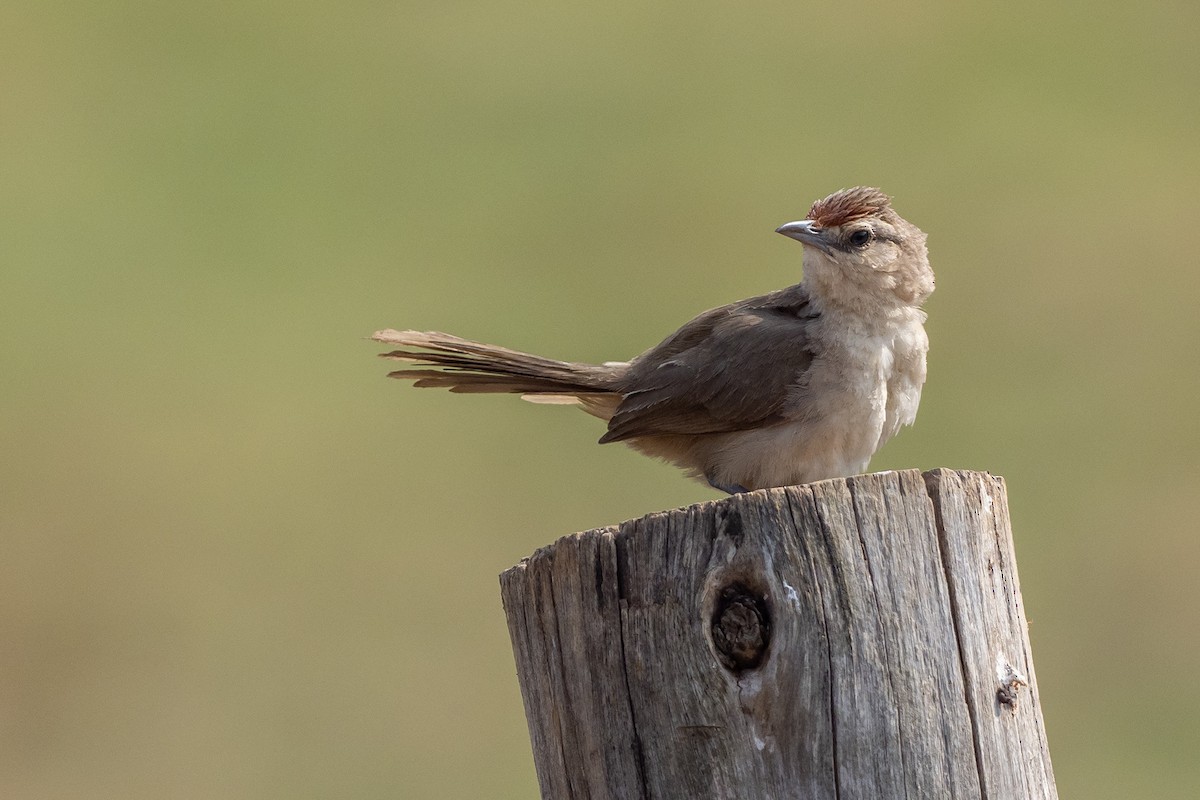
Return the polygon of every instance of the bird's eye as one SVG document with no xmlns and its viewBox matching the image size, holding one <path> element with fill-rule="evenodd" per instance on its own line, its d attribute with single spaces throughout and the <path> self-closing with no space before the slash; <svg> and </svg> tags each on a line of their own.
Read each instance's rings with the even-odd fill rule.
<svg viewBox="0 0 1200 800">
<path fill-rule="evenodd" d="M 860 229 L 853 232 L 850 236 L 848 240 L 851 245 L 855 247 L 864 247 L 871 241 L 872 237 L 871 231 L 867 229 Z"/>
</svg>

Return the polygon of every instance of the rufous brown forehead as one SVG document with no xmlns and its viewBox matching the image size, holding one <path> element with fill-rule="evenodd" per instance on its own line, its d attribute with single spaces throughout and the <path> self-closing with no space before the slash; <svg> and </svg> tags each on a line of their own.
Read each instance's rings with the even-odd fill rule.
<svg viewBox="0 0 1200 800">
<path fill-rule="evenodd" d="M 806 218 L 812 221 L 821 228 L 840 226 L 858 219 L 879 215 L 890 208 L 890 198 L 877 188 L 860 186 L 836 192 L 814 203 L 810 209 Z"/>
</svg>

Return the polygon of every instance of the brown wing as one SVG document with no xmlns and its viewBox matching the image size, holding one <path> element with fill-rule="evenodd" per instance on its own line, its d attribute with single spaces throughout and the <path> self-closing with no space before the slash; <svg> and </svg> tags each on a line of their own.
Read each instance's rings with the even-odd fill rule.
<svg viewBox="0 0 1200 800">
<path fill-rule="evenodd" d="M 622 399 L 601 444 L 649 435 L 714 433 L 748 429 L 780 420 L 792 390 L 812 361 L 807 332 L 815 313 L 809 306 L 807 296 L 798 286 L 793 288 L 705 312 L 653 349 L 635 359 L 621 381 Z"/>
</svg>

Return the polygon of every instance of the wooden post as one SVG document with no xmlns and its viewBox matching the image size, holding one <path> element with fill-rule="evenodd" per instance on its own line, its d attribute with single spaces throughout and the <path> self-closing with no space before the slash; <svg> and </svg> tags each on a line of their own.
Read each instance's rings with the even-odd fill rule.
<svg viewBox="0 0 1200 800">
<path fill-rule="evenodd" d="M 1003 479 L 984 472 L 910 470 L 748 493 L 565 537 L 502 574 L 501 584 L 543 799 L 669 800 L 830 798 L 1027 800 L 1056 797 L 1017 576 Z"/>
</svg>

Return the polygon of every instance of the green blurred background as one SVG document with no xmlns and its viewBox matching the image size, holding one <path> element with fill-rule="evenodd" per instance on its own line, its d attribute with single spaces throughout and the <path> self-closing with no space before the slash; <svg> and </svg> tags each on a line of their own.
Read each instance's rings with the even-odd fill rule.
<svg viewBox="0 0 1200 800">
<path fill-rule="evenodd" d="M 496 575 L 558 535 L 716 496 L 622 447 L 595 447 L 602 426 L 578 412 L 486 397 L 455 397 L 390 383 L 365 336 L 380 327 L 436 328 L 564 358 L 626 359 L 702 309 L 797 281 L 801 248 L 771 231 L 829 191 L 862 182 L 882 186 L 929 236 L 939 287 L 930 304 L 931 371 L 919 422 L 881 452 L 872 468 L 948 466 L 991 470 L 1008 478 L 1022 578 L 1058 785 L 1064 798 L 1192 798 L 1200 795 L 1200 600 L 1196 527 L 1200 164 L 1200 7 L 1193 3 L 826 4 L 673 2 L 578 5 L 543 2 L 150 3 L 10 2 L 0 10 L 0 493 L 0 796 L 7 798 L 533 798 L 536 786 Z"/>
</svg>

